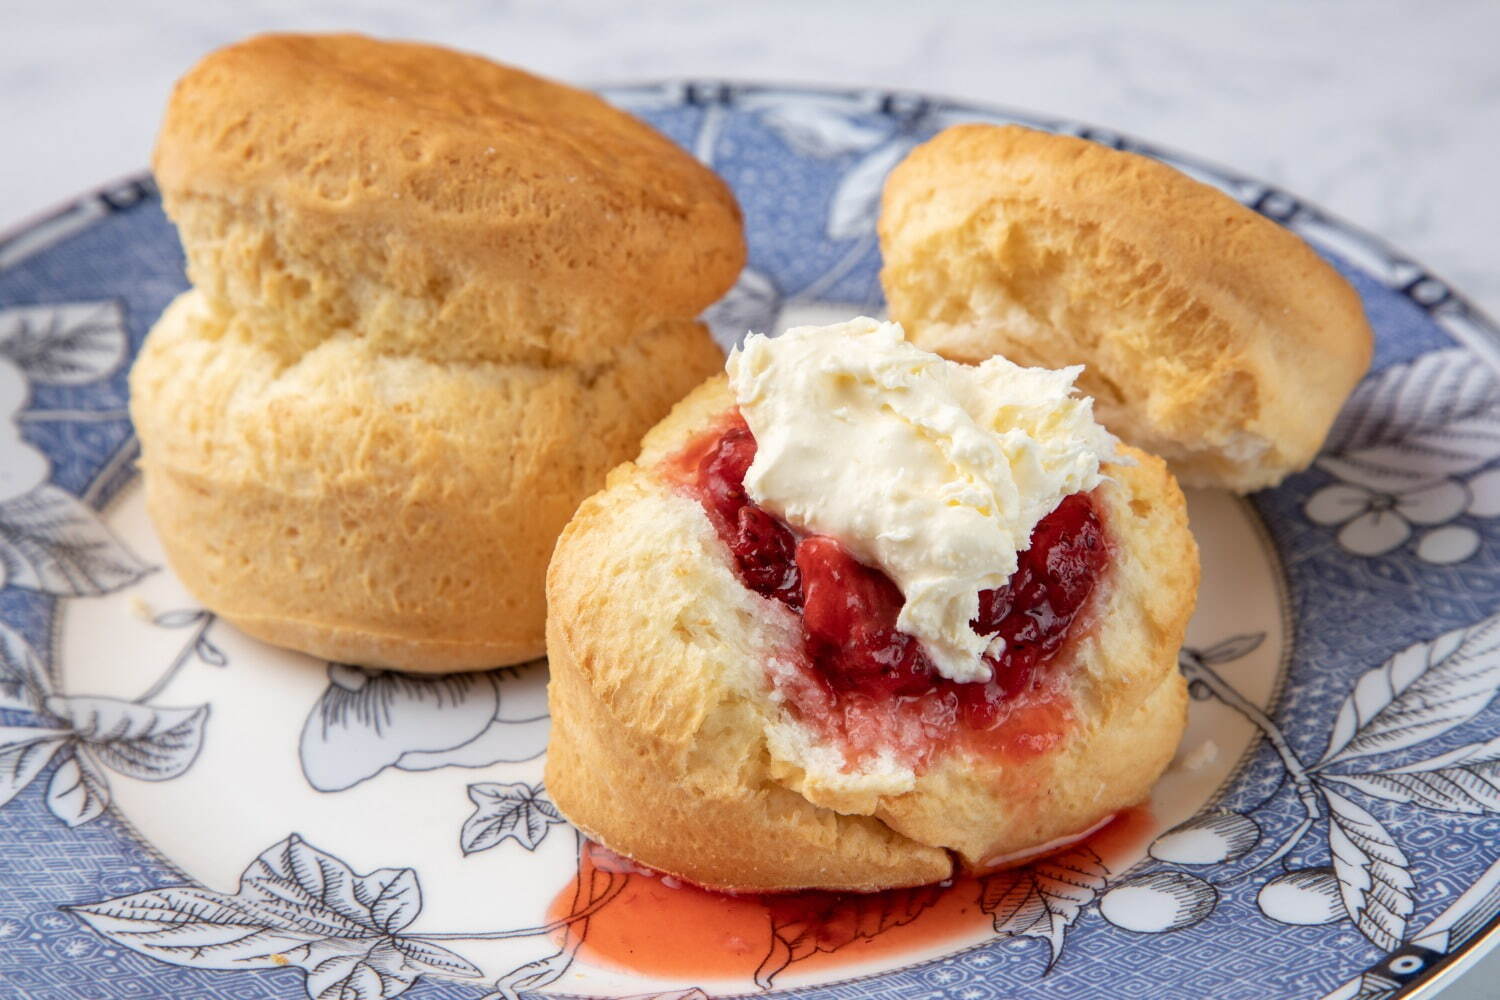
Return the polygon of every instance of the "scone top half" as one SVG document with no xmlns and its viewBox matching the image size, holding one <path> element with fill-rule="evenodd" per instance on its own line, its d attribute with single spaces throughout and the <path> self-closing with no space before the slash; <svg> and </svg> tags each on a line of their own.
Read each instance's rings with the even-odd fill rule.
<svg viewBox="0 0 1500 1000">
<path fill-rule="evenodd" d="M 902 323 L 915 344 L 970 363 L 997 354 L 1028 365 L 1087 365 L 1079 386 L 1095 399 L 1100 419 L 1126 441 L 1166 458 L 1184 484 L 1246 491 L 1270 486 L 1312 462 L 1340 407 L 1371 361 L 1372 337 L 1356 291 L 1299 237 L 1226 195 L 1158 161 L 1081 139 L 1012 126 L 966 125 L 950 128 L 915 150 L 887 178 L 879 227 L 884 263 L 881 278 L 893 318 Z"/>
<path fill-rule="evenodd" d="M 721 376 L 702 385 L 647 437 L 637 460 L 614 471 L 605 490 L 586 501 L 559 540 L 548 578 L 552 732 L 545 781 L 560 810 L 592 837 L 646 864 L 710 887 L 758 892 L 820 888 L 864 891 L 938 881 L 960 871 L 991 872 L 1086 831 L 1143 799 L 1172 756 L 1185 722 L 1186 690 L 1175 659 L 1196 594 L 1199 567 L 1181 493 L 1160 459 L 1120 446 L 1090 490 L 1056 500 L 1031 537 L 1040 554 L 998 585 L 1011 594 L 978 613 L 1006 617 L 977 674 L 965 675 L 962 654 L 937 667 L 937 646 L 897 635 L 895 609 L 924 603 L 894 592 L 893 578 L 934 581 L 901 555 L 900 529 L 885 521 L 891 577 L 850 562 L 861 542 L 791 527 L 797 502 L 763 507 L 750 493 L 773 489 L 774 467 L 745 469 L 770 449 L 789 456 L 821 435 L 840 443 L 813 456 L 830 490 L 854 483 L 837 452 L 893 455 L 940 426 L 958 427 L 953 408 L 912 408 L 898 387 L 886 399 L 924 430 L 907 436 L 898 426 L 840 426 L 836 408 L 800 439 L 765 424 L 751 432 L 737 374 L 735 390 Z M 857 519 L 870 509 L 952 503 L 987 517 L 984 501 L 955 493 L 898 496 L 902 476 L 892 464 L 886 485 L 842 507 Z M 1018 482 L 1032 477 L 1030 442 L 1006 437 Z M 971 410 L 998 424 L 1020 412 L 971 399 Z M 934 449 L 964 467 L 978 450 Z M 1014 625 L 1029 615 L 1052 622 L 1039 634 Z M 1034 409 L 1029 427 L 1048 427 L 1053 415 Z M 830 394 L 852 376 L 842 370 L 827 379 Z M 910 354 L 886 371 L 899 384 Z M 1059 590 L 1084 580 L 1067 608 Z M 911 451 L 904 468 L 917 469 L 923 456 Z M 1033 375 L 1067 382 L 1075 372 Z"/>
<path fill-rule="evenodd" d="M 352 328 L 387 350 L 455 361 L 590 363 L 622 341 L 665 320 L 695 316 L 732 284 L 744 261 L 738 206 L 722 182 L 658 132 L 592 95 L 474 56 L 426 45 L 380 41 L 353 35 L 263 35 L 218 51 L 205 58 L 176 85 L 152 162 L 168 212 L 181 232 L 192 280 L 212 304 L 274 329 L 289 345 L 305 351 L 333 330 Z"/>
</svg>

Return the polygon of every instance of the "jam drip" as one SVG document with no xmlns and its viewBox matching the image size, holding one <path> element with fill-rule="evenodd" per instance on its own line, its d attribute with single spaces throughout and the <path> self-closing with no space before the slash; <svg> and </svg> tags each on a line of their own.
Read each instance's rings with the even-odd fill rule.
<svg viewBox="0 0 1500 1000">
<path fill-rule="evenodd" d="M 571 933 L 582 963 L 664 979 L 750 981 L 781 988 L 804 976 L 820 976 L 877 962 L 887 969 L 907 964 L 938 948 L 948 952 L 993 938 L 995 882 L 1030 885 L 1033 876 L 1025 871 L 980 877 L 964 875 L 939 884 L 866 893 L 805 890 L 781 894 L 728 894 L 700 888 L 586 842 L 580 853 L 578 875 L 556 895 L 546 919 L 559 925 L 552 940 L 563 946 Z M 1146 809 L 1134 808 L 1117 813 L 1108 823 L 1078 839 L 1052 845 L 1058 849 L 1071 849 L 1084 842 L 1107 869 L 1124 872 L 1145 856 L 1147 845 L 1162 827 Z M 586 936 L 576 934 L 574 918 L 583 908 L 592 908 Z"/>
<path fill-rule="evenodd" d="M 971 624 L 978 634 L 1001 639 L 985 657 L 993 676 L 985 682 L 956 683 L 937 673 L 915 638 L 895 627 L 904 599 L 892 581 L 877 569 L 859 562 L 834 537 L 796 534 L 788 525 L 753 503 L 743 487 L 744 476 L 755 456 L 757 442 L 738 414 L 711 441 L 692 450 L 700 456 L 689 481 L 718 534 L 732 552 L 739 577 L 747 587 L 801 614 L 804 657 L 794 669 L 772 675 L 798 717 L 826 734 L 840 736 L 856 759 L 886 749 L 912 764 L 922 764 L 962 732 L 986 741 L 1043 682 L 1048 664 L 1062 645 L 1109 557 L 1101 523 L 1087 494 L 1072 494 L 1037 524 L 1017 569 L 1005 586 L 979 593 L 979 612 Z M 1043 750 L 1050 740 L 1033 732 L 1022 749 Z"/>
</svg>

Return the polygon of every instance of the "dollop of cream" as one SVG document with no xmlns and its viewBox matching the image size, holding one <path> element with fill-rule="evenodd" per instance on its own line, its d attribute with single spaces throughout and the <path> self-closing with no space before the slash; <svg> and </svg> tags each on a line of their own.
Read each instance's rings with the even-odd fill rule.
<svg viewBox="0 0 1500 1000">
<path fill-rule="evenodd" d="M 727 372 L 740 409 L 758 443 L 757 453 L 744 482 L 753 501 L 803 531 L 836 537 L 858 559 L 887 573 L 906 598 L 897 626 L 918 639 L 938 672 L 958 682 L 985 681 L 991 672 L 982 657 L 992 640 L 973 631 L 980 591 L 1005 585 L 1036 526 L 1064 497 L 1099 485 L 1101 464 L 1115 459 L 1115 439 L 1093 419 L 1091 399 L 1072 395 L 1081 366 L 1057 370 L 1025 368 L 997 356 L 975 366 L 954 363 L 909 344 L 900 325 L 862 317 L 839 325 L 792 328 L 775 339 L 753 334 L 728 357 Z"/>
</svg>

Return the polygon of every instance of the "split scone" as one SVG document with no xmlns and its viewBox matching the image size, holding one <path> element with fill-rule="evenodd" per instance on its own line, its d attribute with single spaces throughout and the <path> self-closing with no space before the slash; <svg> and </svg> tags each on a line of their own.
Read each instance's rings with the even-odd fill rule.
<svg viewBox="0 0 1500 1000">
<path fill-rule="evenodd" d="M 592 95 L 452 50 L 349 36 L 266 35 L 211 53 L 175 87 L 153 162 L 166 209 L 181 234 L 194 287 L 170 306 L 147 338 L 131 376 L 131 412 L 140 440 L 148 508 L 174 570 L 201 602 L 255 636 L 325 658 L 422 672 L 477 669 L 532 659 L 544 652 L 544 571 L 557 535 L 579 504 L 675 402 L 723 362 L 697 314 L 731 286 L 745 259 L 739 210 L 723 182 L 662 135 Z"/>
<path fill-rule="evenodd" d="M 997 354 L 1019 363 L 1052 367 L 1085 364 L 1078 386 L 1094 398 L 1099 420 L 1127 442 L 1164 457 L 1183 484 L 1245 491 L 1271 486 L 1312 462 L 1346 398 L 1370 365 L 1373 341 L 1357 292 L 1297 235 L 1224 194 L 1158 161 L 1081 139 L 1013 126 L 963 125 L 948 129 L 913 151 L 887 178 L 878 230 L 884 262 L 881 278 L 891 315 L 917 345 L 956 360 L 974 363 Z"/>
<path fill-rule="evenodd" d="M 1175 659 L 1196 594 L 1199 566 L 1180 491 L 1161 460 L 1115 442 L 1070 388 L 1078 370 L 1023 369 L 1000 358 L 965 367 L 908 345 L 898 325 L 858 320 L 834 327 L 793 329 L 774 340 L 753 336 L 728 360 L 729 375 L 705 382 L 646 437 L 639 458 L 612 471 L 606 488 L 585 502 L 561 536 L 548 574 L 551 737 L 545 783 L 563 814 L 606 847 L 698 884 L 727 890 L 882 889 L 1004 867 L 1095 828 L 1119 810 L 1141 802 L 1171 757 L 1185 724 L 1186 692 Z"/>
</svg>

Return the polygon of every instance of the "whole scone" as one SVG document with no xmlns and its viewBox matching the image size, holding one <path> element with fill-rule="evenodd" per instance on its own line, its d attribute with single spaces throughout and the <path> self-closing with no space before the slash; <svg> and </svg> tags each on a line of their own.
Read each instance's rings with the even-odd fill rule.
<svg viewBox="0 0 1500 1000">
<path fill-rule="evenodd" d="M 1127 442 L 1164 457 L 1182 483 L 1246 491 L 1270 486 L 1312 462 L 1344 400 L 1369 366 L 1373 340 L 1356 291 L 1300 238 L 1226 195 L 1160 162 L 1081 139 L 1013 126 L 967 125 L 952 127 L 913 151 L 887 178 L 878 230 L 885 263 L 880 276 L 892 315 L 921 347 L 970 363 L 998 354 L 1030 366 L 1086 365 L 1079 388 L 1094 397 L 1100 420 Z"/>
<path fill-rule="evenodd" d="M 479 669 L 527 660 L 544 652 L 544 572 L 554 540 L 576 506 L 670 406 L 722 361 L 696 315 L 732 284 L 745 255 L 738 209 L 723 183 L 660 134 L 591 95 L 451 50 L 349 36 L 268 35 L 211 54 L 176 86 L 154 160 L 164 202 L 184 241 L 193 288 L 170 306 L 147 338 L 131 375 L 131 413 L 140 439 L 148 508 L 175 571 L 203 603 L 257 637 L 329 659 L 416 671 Z"/>
<path fill-rule="evenodd" d="M 735 570 L 734 557 L 683 480 L 683 457 L 732 419 L 736 399 L 721 376 L 698 388 L 646 437 L 639 458 L 611 472 L 606 489 L 585 501 L 559 540 L 548 576 L 551 734 L 545 784 L 563 814 L 594 839 L 647 865 L 712 888 L 780 892 L 811 887 L 864 891 L 934 882 L 962 870 L 984 872 L 1015 864 L 1043 845 L 1090 830 L 1116 811 L 1143 801 L 1174 752 L 1185 722 L 1187 697 L 1175 657 L 1196 595 L 1198 564 L 1181 493 L 1161 460 L 1127 447 L 1093 497 L 1110 539 L 1112 557 L 1077 630 L 1059 655 L 1061 687 L 1046 704 L 1048 735 L 1029 734 L 1024 716 L 1012 721 L 1011 749 L 991 752 L 959 746 L 916 769 L 889 762 L 853 767 L 798 720 L 771 679 L 772 664 L 794 658 L 803 638 L 803 620 L 784 604 L 748 589 Z"/>
</svg>

